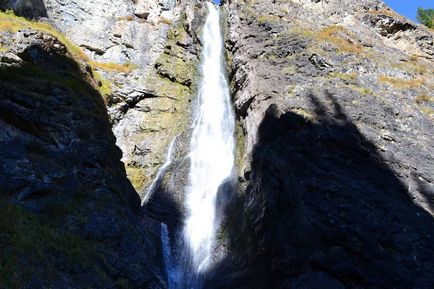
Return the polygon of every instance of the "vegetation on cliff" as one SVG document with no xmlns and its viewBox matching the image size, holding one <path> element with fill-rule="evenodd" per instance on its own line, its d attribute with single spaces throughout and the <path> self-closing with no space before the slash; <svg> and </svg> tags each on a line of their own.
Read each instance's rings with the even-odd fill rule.
<svg viewBox="0 0 434 289">
<path fill-rule="evenodd" d="M 154 238 L 151 220 L 146 221 L 148 228 L 143 226 L 139 198 L 129 182 L 120 159 L 122 154 L 117 148 L 101 93 L 97 89 L 105 85 L 96 85 L 95 81 L 103 81 L 89 65 L 83 65 L 83 60 L 72 57 L 74 48 L 60 33 L 43 23 L 29 21 L 7 13 L 1 13 L 0 41 L 4 49 L 0 54 L 0 160 L 0 252 L 0 288 L 129 288 L 153 284 L 157 289 L 164 282 L 157 277 L 161 275 Z"/>
<path fill-rule="evenodd" d="M 434 28 L 434 9 L 427 9 L 419 8 L 417 12 L 417 19 L 423 24 L 429 28 Z"/>
<path fill-rule="evenodd" d="M 34 20 L 29 20 L 23 17 L 16 16 L 13 11 L 9 10 L 4 12 L 0 12 L 0 31 L 7 31 L 14 33 L 23 29 L 31 29 L 50 34 L 57 38 L 60 42 L 64 44 L 70 54 L 77 62 L 82 63 L 90 67 L 93 72 L 97 86 L 101 94 L 106 97 L 112 93 L 112 84 L 106 79 L 101 76 L 95 69 L 99 69 L 103 71 L 112 72 L 129 73 L 137 67 L 130 63 L 120 64 L 109 62 L 105 63 L 92 60 L 84 53 L 82 49 L 75 44 L 61 32 L 48 23 Z"/>
</svg>

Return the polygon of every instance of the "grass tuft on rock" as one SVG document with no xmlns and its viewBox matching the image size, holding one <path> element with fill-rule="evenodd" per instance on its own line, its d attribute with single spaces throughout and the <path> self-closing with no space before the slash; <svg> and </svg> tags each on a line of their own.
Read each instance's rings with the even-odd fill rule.
<svg viewBox="0 0 434 289">
<path fill-rule="evenodd" d="M 8 288 L 21 288 L 25 287 L 28 280 L 40 276 L 44 276 L 53 279 L 57 278 L 56 273 L 55 262 L 56 256 L 61 255 L 64 257 L 64 261 L 72 266 L 76 264 L 81 267 L 90 267 L 93 261 L 91 256 L 95 249 L 91 243 L 69 231 L 61 229 L 59 223 L 61 220 L 38 214 L 26 208 L 16 204 L 11 204 L 7 202 L 1 202 L 0 209 L 0 226 L 2 229 L 0 232 L 0 249 L 3 254 L 0 263 L 0 283 Z M 51 272 L 45 268 L 53 268 L 52 273 Z"/>
<path fill-rule="evenodd" d="M 110 72 L 129 73 L 138 67 L 131 63 L 120 64 L 109 62 L 108 63 L 91 60 L 88 55 L 85 54 L 84 51 L 70 40 L 61 32 L 48 23 L 39 21 L 32 21 L 14 14 L 13 11 L 7 11 L 5 12 L 0 12 L 0 31 L 10 31 L 11 33 L 15 33 L 23 29 L 32 29 L 52 35 L 65 45 L 68 51 L 75 60 L 77 62 L 83 62 L 92 67 L 100 69 L 104 71 Z"/>
<path fill-rule="evenodd" d="M 388 84 L 396 88 L 401 89 L 408 89 L 415 88 L 419 87 L 425 83 L 422 79 L 404 79 L 395 77 L 383 76 L 385 75 L 378 77 L 379 82 Z"/>
<path fill-rule="evenodd" d="M 325 41 L 330 42 L 335 45 L 341 50 L 346 52 L 355 54 L 359 54 L 363 52 L 363 48 L 360 44 L 355 42 L 354 39 L 358 39 L 352 33 L 342 26 L 338 25 L 332 25 L 325 28 L 318 32 L 317 36 L 321 39 Z"/>
</svg>

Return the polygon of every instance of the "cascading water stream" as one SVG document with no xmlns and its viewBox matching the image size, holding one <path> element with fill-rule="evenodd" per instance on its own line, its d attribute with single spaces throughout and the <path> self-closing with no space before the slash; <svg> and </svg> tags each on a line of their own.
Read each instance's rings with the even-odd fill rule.
<svg viewBox="0 0 434 289">
<path fill-rule="evenodd" d="M 170 280 L 168 284 L 175 284 L 169 289 L 201 289 L 201 277 L 207 270 L 212 262 L 216 231 L 219 225 L 216 210 L 216 203 L 218 195 L 225 183 L 232 181 L 233 177 L 235 146 L 234 134 L 235 120 L 225 70 L 223 39 L 220 24 L 220 14 L 218 8 L 208 1 L 208 15 L 203 30 L 203 45 L 202 62 L 200 67 L 202 77 L 199 88 L 197 106 L 194 112 L 195 116 L 189 154 L 191 163 L 189 174 L 188 183 L 185 189 L 185 204 L 187 215 L 182 233 L 182 245 L 177 254 L 183 265 L 177 268 L 181 280 Z"/>
<path fill-rule="evenodd" d="M 175 288 L 174 284 L 177 284 L 179 281 L 179 273 L 176 269 L 173 258 L 171 250 L 169 232 L 167 225 L 163 223 L 160 224 L 161 228 L 161 242 L 163 254 L 163 258 L 165 269 L 167 274 L 168 288 L 169 289 Z"/>
<path fill-rule="evenodd" d="M 224 185 L 233 181 L 235 150 L 234 130 L 235 120 L 225 70 L 223 39 L 220 24 L 220 14 L 218 8 L 208 1 L 208 14 L 202 35 L 203 45 L 202 60 L 200 68 L 202 77 L 199 88 L 197 105 L 194 111 L 195 117 L 191 139 L 189 156 L 190 162 L 190 169 L 188 177 L 188 183 L 185 189 L 185 206 L 187 215 L 180 236 L 175 234 L 176 244 L 170 244 L 169 230 L 166 224 L 161 223 L 161 241 L 168 282 L 168 289 L 202 289 L 202 277 L 212 263 L 215 245 L 215 237 L 219 222 L 216 205 L 219 193 L 223 193 L 225 189 Z M 154 182 L 149 188 L 148 195 L 149 197 L 159 185 L 160 180 L 171 162 L 175 139 L 169 148 L 165 163 L 160 170 Z"/>
<path fill-rule="evenodd" d="M 155 191 L 160 187 L 161 183 L 162 180 L 168 168 L 171 164 L 172 163 L 175 146 L 177 137 L 174 137 L 170 144 L 166 155 L 165 162 L 160 168 L 156 176 L 151 184 L 148 189 L 147 192 L 142 201 L 142 206 L 146 203 L 147 203 L 150 198 Z"/>
</svg>

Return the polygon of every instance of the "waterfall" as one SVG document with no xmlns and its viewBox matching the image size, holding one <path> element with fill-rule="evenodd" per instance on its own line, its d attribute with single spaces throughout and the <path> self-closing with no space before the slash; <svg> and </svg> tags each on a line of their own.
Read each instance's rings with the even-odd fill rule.
<svg viewBox="0 0 434 289">
<path fill-rule="evenodd" d="M 217 227 L 216 202 L 219 189 L 223 183 L 231 180 L 234 166 L 234 154 L 235 150 L 234 131 L 235 122 L 225 70 L 225 63 L 223 49 L 223 38 L 220 25 L 220 14 L 218 8 L 208 1 L 208 14 L 202 36 L 204 46 L 202 55 L 201 72 L 202 77 L 199 88 L 197 106 L 195 112 L 195 118 L 190 146 L 190 155 L 191 165 L 189 175 L 188 184 L 185 190 L 187 215 L 183 232 L 184 238 L 189 254 L 191 266 L 194 274 L 198 276 L 204 273 L 212 261 L 213 251 L 215 243 L 215 236 Z M 187 289 L 201 287 L 197 282 L 187 282 Z"/>
<path fill-rule="evenodd" d="M 148 189 L 147 192 L 142 201 L 142 206 L 147 202 L 155 191 L 160 187 L 161 183 L 162 180 L 168 168 L 171 164 L 172 162 L 173 156 L 176 140 L 176 135 L 171 142 L 168 149 L 165 160 L 164 164 L 161 166 L 156 176 L 151 184 Z"/>
<path fill-rule="evenodd" d="M 179 280 L 179 276 L 178 272 L 175 267 L 171 250 L 169 233 L 167 225 L 163 223 L 161 223 L 161 240 L 164 262 L 165 269 L 167 274 L 168 288 L 169 289 L 170 289 L 174 288 L 174 284 L 176 284 Z"/>
<path fill-rule="evenodd" d="M 165 224 L 161 223 L 161 240 L 167 276 L 167 284 L 169 289 L 202 289 L 202 278 L 213 261 L 214 250 L 216 245 L 215 235 L 219 225 L 219 217 L 217 211 L 217 203 L 220 193 L 225 193 L 228 187 L 224 185 L 233 181 L 235 150 L 234 130 L 235 120 L 225 70 L 223 39 L 220 23 L 220 14 L 218 9 L 212 2 L 207 2 L 208 10 L 208 15 L 202 32 L 203 48 L 200 67 L 201 77 L 198 92 L 198 98 L 194 110 L 194 119 L 189 151 L 190 167 L 187 184 L 184 190 L 186 215 L 183 228 L 175 233 L 175 242 L 170 245 L 169 231 Z M 163 165 L 155 181 L 151 186 L 148 195 L 158 186 L 160 172 L 164 175 L 167 165 Z M 171 160 L 172 148 L 169 148 L 166 164 L 170 164 Z"/>
</svg>

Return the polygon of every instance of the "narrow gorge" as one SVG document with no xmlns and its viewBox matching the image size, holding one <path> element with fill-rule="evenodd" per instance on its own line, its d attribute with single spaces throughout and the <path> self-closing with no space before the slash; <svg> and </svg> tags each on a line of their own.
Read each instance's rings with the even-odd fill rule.
<svg viewBox="0 0 434 289">
<path fill-rule="evenodd" d="M 80 288 L 135 289 L 430 289 L 434 288 L 434 30 L 399 15 L 381 0 L 224 0 L 220 3 L 203 0 L 4 0 L 0 4 L 0 289 Z"/>
</svg>

